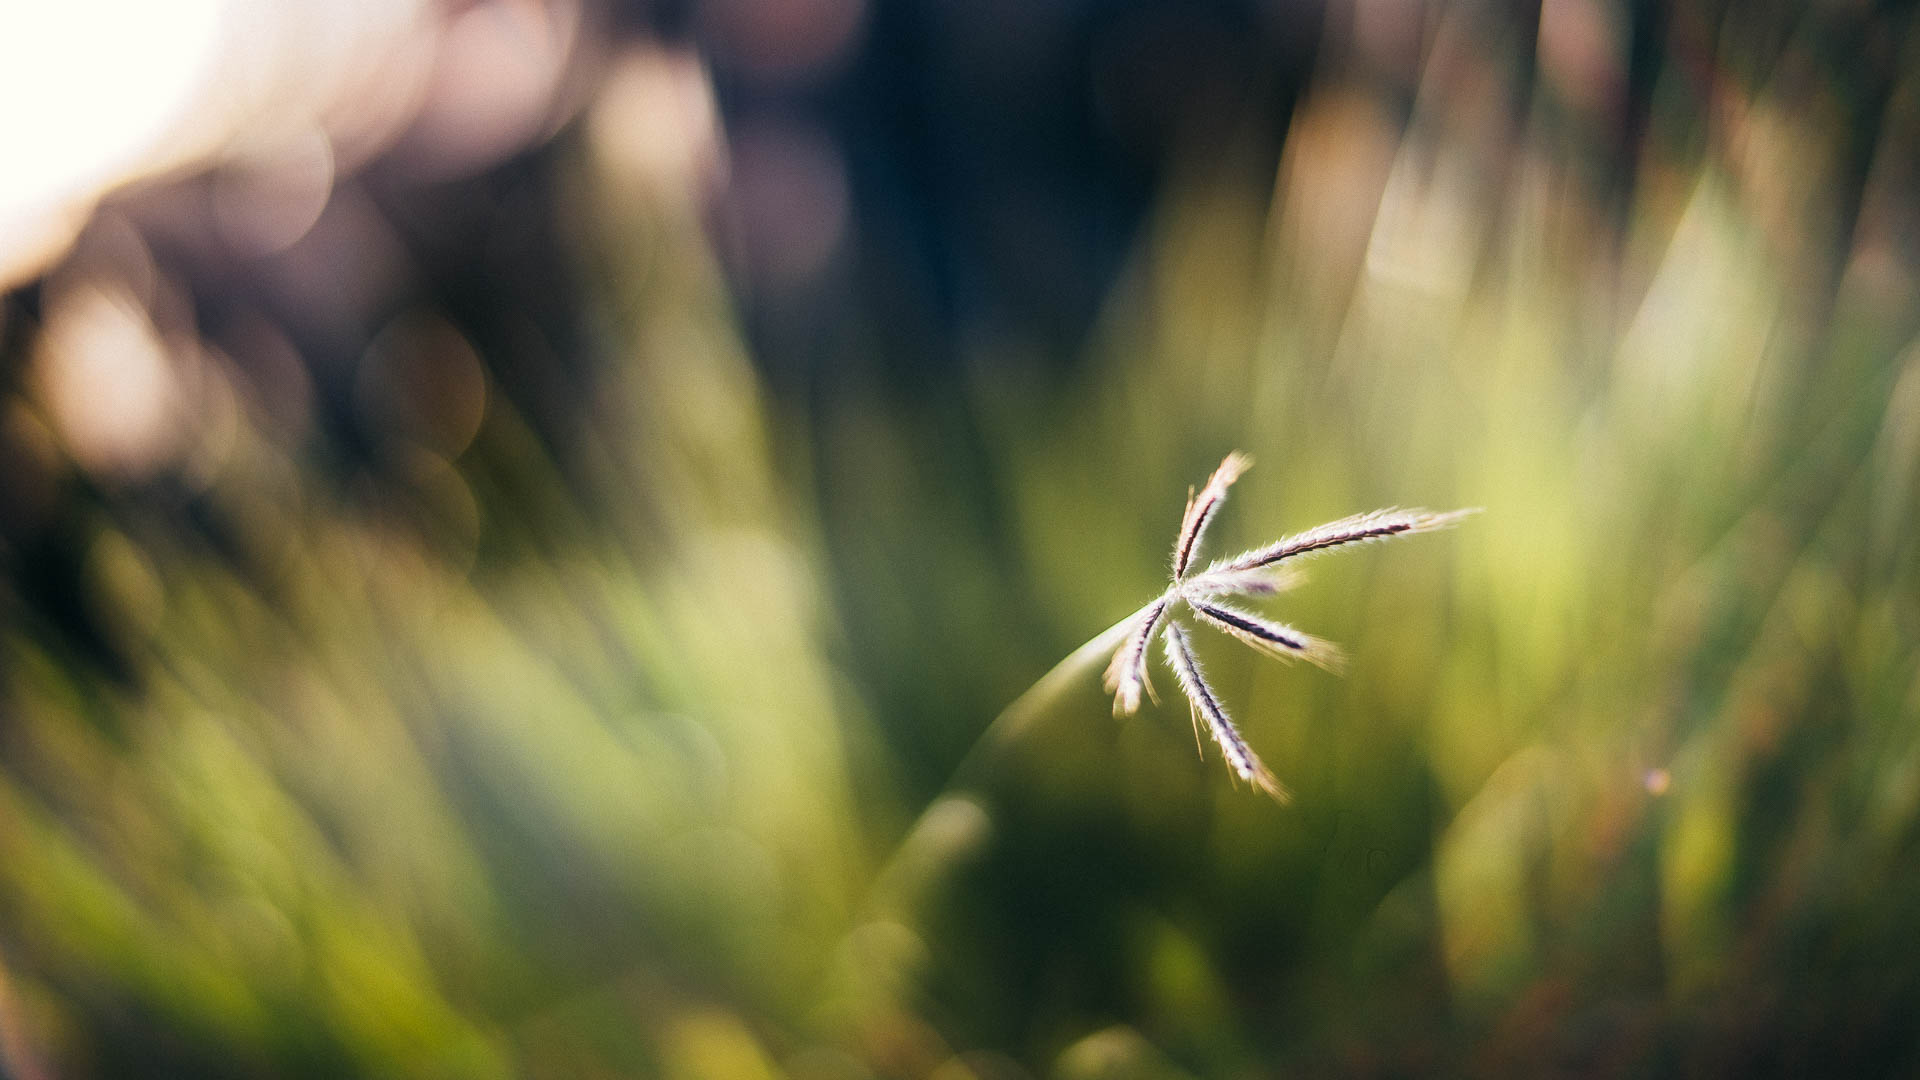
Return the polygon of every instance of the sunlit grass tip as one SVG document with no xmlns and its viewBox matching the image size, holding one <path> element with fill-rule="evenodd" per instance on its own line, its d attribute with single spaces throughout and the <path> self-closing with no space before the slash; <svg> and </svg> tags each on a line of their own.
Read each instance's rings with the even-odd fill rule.
<svg viewBox="0 0 1920 1080">
<path fill-rule="evenodd" d="M 1122 635 L 1105 673 L 1104 686 L 1114 697 L 1114 714 L 1129 715 L 1138 710 L 1143 693 L 1157 702 L 1148 672 L 1150 644 L 1162 626 L 1166 657 L 1192 713 L 1196 737 L 1203 723 L 1235 775 L 1282 802 L 1291 797 L 1245 741 L 1204 676 L 1178 617 L 1184 613 L 1271 656 L 1285 660 L 1301 659 L 1336 673 L 1344 669 L 1345 657 L 1334 643 L 1224 602 L 1234 598 L 1272 595 L 1292 587 L 1304 577 L 1295 565 L 1281 565 L 1335 548 L 1450 528 L 1478 508 L 1442 512 L 1390 508 L 1340 519 L 1212 564 L 1199 573 L 1189 573 L 1206 531 L 1232 484 L 1252 466 L 1251 457 L 1237 452 L 1228 455 L 1197 494 L 1191 490 L 1173 549 L 1171 581 L 1166 590 L 1109 632 Z"/>
</svg>

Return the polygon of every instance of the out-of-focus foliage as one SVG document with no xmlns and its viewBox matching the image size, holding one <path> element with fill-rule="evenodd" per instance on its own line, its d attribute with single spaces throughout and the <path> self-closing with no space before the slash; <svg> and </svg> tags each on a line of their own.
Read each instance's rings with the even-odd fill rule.
<svg viewBox="0 0 1920 1080">
<path fill-rule="evenodd" d="M 570 392 L 509 384 L 531 355 L 568 352 L 539 313 L 492 312 L 470 278 L 522 263 L 476 246 L 421 255 L 432 288 L 387 312 L 344 373 L 301 361 L 340 348 L 337 322 L 236 314 L 154 269 L 170 238 L 139 213 L 97 220 L 64 265 L 4 307 L 7 573 L 0 612 L 0 1076 L 1127 1077 L 1440 1074 L 1907 1073 L 1920 1068 L 1920 967 L 1910 943 L 1920 908 L 1920 42 L 1903 12 L 1756 13 L 1554 0 L 1521 25 L 1443 3 L 1402 24 L 1369 3 L 1329 10 L 1312 83 L 1290 115 L 1271 182 L 1245 179 L 1278 132 L 1234 129 L 1208 154 L 1169 157 L 1145 226 L 1074 364 L 1031 364 L 1017 341 L 969 340 L 936 394 L 848 376 L 774 394 L 748 344 L 847 289 L 805 222 L 709 220 L 706 74 L 694 54 L 648 47 L 611 66 L 551 157 L 565 287 L 585 314 Z M 1380 504 L 1486 507 L 1460 530 L 1322 560 L 1274 610 L 1352 653 L 1345 679 L 1199 646 L 1255 746 L 1297 796 L 1280 809 L 1197 758 L 1177 705 L 1114 721 L 1092 666 L 1025 686 L 1160 587 L 1182 493 L 1232 447 L 1256 457 L 1211 541 L 1225 551 Z M 422 219 L 513 223 L 526 183 L 454 189 L 479 211 L 405 202 Z M 328 205 L 338 250 L 384 250 L 370 195 L 344 186 Z M 726 276 L 713 237 L 748 225 L 775 232 L 774 256 Z M 862 374 L 888 342 L 850 332 L 834 362 Z M 762 130 L 758 150 L 805 172 L 806 145 Z"/>
</svg>

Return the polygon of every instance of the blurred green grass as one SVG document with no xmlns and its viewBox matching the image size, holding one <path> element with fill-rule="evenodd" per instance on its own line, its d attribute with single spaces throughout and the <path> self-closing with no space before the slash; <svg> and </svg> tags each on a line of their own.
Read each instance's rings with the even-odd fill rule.
<svg viewBox="0 0 1920 1080">
<path fill-rule="evenodd" d="M 626 358 L 586 419 L 585 481 L 567 479 L 499 396 L 457 461 L 408 446 L 414 489 L 339 493 L 250 421 L 204 497 L 235 530 L 240 561 L 186 542 L 165 511 L 103 502 L 85 544 L 90 597 L 134 664 L 130 681 L 105 679 L 23 616 L 7 618 L 0 811 L 0 1060 L 9 1075 L 406 1076 L 939 1077 L 1498 1073 L 1593 1075 L 1914 1069 L 1920 784 L 1917 284 L 1898 247 L 1918 83 L 1903 73 L 1853 222 L 1831 182 L 1849 137 L 1798 92 L 1754 90 L 1736 139 L 1651 148 L 1623 222 L 1543 115 L 1511 140 L 1467 137 L 1487 120 L 1471 95 L 1419 95 L 1403 131 L 1362 92 L 1331 83 L 1301 107 L 1273 190 L 1249 190 L 1199 161 L 1174 178 L 1076 373 L 1050 383 L 1009 357 L 977 357 L 963 401 L 913 405 L 854 395 L 805 412 L 759 387 L 699 221 L 580 160 L 577 239 L 606 332 Z M 1280 810 L 1194 757 L 1178 707 L 1114 722 L 1090 672 L 991 722 L 1054 662 L 1157 590 L 1182 493 L 1231 447 L 1257 458 L 1215 533 L 1223 550 L 1381 504 L 1486 507 L 1460 530 L 1316 561 L 1285 617 L 1350 649 L 1344 680 L 1201 645 L 1253 743 L 1299 797 Z M 990 456 L 956 465 L 940 409 L 964 411 Z M 1688 105 L 1662 95 L 1656 133 L 1699 122 Z M 955 507 L 965 485 L 992 506 L 992 529 Z"/>
</svg>

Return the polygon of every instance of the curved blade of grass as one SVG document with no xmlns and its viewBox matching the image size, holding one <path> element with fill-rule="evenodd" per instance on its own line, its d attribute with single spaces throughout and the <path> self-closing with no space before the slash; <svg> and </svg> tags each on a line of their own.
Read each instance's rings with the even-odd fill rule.
<svg viewBox="0 0 1920 1080">
<path fill-rule="evenodd" d="M 876 872 L 867 902 L 869 906 L 882 905 L 895 893 L 901 860 L 913 849 L 943 808 L 952 804 L 955 797 L 968 790 L 970 779 L 993 755 L 1012 746 L 1042 717 L 1068 694 L 1100 671 L 1143 613 L 1165 600 L 1160 597 L 1132 612 L 1067 655 L 999 713 L 972 744 L 936 795 L 915 819 Z"/>
</svg>

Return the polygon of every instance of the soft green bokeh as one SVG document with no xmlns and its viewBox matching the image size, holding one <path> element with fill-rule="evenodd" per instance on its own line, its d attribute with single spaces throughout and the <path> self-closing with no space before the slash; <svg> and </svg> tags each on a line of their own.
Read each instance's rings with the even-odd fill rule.
<svg viewBox="0 0 1920 1080">
<path fill-rule="evenodd" d="M 1920 87 L 1909 72 L 1891 101 L 1858 218 L 1844 235 L 1830 183 L 1846 132 L 1792 87 L 1751 84 L 1737 146 L 1708 145 L 1681 90 L 1661 94 L 1630 203 L 1617 213 L 1541 102 L 1521 131 L 1498 133 L 1471 94 L 1419 93 L 1403 130 L 1360 84 L 1331 76 L 1302 104 L 1271 191 L 1202 160 L 1177 172 L 1074 373 L 1052 381 L 981 345 L 962 400 L 937 403 L 979 432 L 988 460 L 954 464 L 948 415 L 854 393 L 804 412 L 760 387 L 694 212 L 577 161 L 579 263 L 622 364 L 586 419 L 585 482 L 564 477 L 501 397 L 457 461 L 414 447 L 417 491 L 364 497 L 309 482 L 298 456 L 245 419 L 207 493 L 240 544 L 240 563 L 178 540 L 165 514 L 103 506 L 86 541 L 87 582 L 136 666 L 123 685 L 8 622 L 0 813 L 0 1062 L 8 1076 L 137 1074 L 146 1044 L 211 1075 L 1085 1078 L 1433 1073 L 1636 1075 L 1752 1069 L 1914 1070 L 1920 820 L 1920 284 L 1897 250 Z M 1197 760 L 1178 699 L 1117 722 L 1097 686 L 1102 657 L 1043 672 L 1159 589 L 1183 493 L 1232 448 L 1256 458 L 1212 534 L 1218 552 L 1386 504 L 1486 508 L 1457 530 L 1328 556 L 1272 611 L 1349 649 L 1347 676 L 1279 666 L 1208 637 L 1198 646 L 1250 741 L 1297 796 L 1283 809 L 1234 784 L 1214 753 Z M 994 529 L 955 506 L 960 481 L 993 507 Z"/>
</svg>

